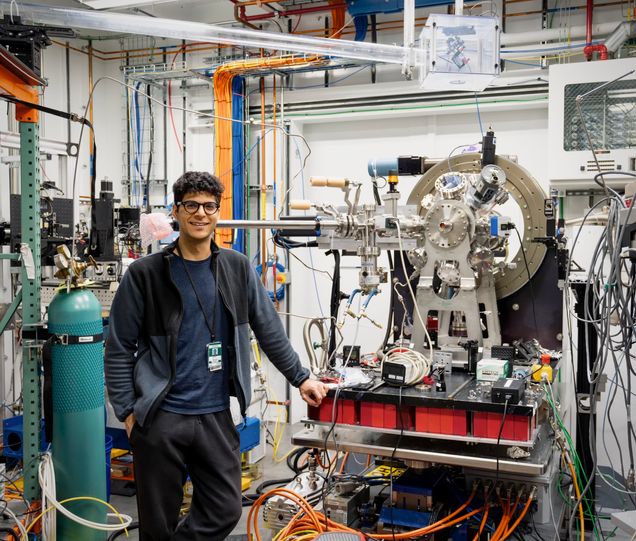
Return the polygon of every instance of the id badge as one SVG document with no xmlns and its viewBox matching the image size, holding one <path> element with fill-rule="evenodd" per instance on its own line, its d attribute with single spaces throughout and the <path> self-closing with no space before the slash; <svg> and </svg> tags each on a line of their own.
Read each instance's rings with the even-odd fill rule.
<svg viewBox="0 0 636 541">
<path fill-rule="evenodd" d="M 222 369 L 222 343 L 218 341 L 207 343 L 207 359 L 208 369 L 211 373 Z"/>
</svg>

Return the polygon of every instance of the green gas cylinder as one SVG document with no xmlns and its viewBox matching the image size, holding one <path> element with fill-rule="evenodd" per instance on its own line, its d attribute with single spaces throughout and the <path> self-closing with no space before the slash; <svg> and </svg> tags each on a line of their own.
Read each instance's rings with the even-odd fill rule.
<svg viewBox="0 0 636 541">
<path fill-rule="evenodd" d="M 106 500 L 104 392 L 103 327 L 100 303 L 92 292 L 84 288 L 60 289 L 48 307 L 48 331 L 58 337 L 51 350 L 52 373 L 53 429 L 52 453 L 56 476 L 56 493 L 58 501 L 81 496 Z M 77 524 L 58 512 L 57 521 L 57 539 L 64 541 L 104 541 L 106 533 Z M 72 512 L 88 520 L 102 523 L 106 522 L 107 507 L 94 501 L 77 501 L 64 504 Z"/>
</svg>

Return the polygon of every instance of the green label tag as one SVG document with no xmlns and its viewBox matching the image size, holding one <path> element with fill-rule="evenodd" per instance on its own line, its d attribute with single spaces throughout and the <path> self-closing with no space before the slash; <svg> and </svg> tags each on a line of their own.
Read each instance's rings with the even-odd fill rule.
<svg viewBox="0 0 636 541">
<path fill-rule="evenodd" d="M 207 344 L 207 356 L 208 370 L 211 372 L 222 370 L 222 345 L 220 341 L 216 341 Z"/>
</svg>

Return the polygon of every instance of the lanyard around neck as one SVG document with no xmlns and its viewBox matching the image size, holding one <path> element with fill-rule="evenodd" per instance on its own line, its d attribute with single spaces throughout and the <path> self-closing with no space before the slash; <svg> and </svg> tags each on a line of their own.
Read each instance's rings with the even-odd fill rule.
<svg viewBox="0 0 636 541">
<path fill-rule="evenodd" d="M 203 316 L 210 332 L 211 338 L 213 342 L 216 340 L 215 324 L 217 300 L 219 295 L 218 288 L 217 277 L 214 275 L 215 289 L 215 294 L 212 315 L 212 321 L 210 322 L 203 304 L 203 302 L 198 292 L 187 265 L 181 251 L 177 245 L 178 254 L 181 260 L 187 276 L 192 288 Z"/>
</svg>

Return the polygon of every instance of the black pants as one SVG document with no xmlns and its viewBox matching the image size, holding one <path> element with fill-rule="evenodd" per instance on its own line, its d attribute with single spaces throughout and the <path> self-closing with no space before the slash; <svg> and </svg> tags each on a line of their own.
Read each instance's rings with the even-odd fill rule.
<svg viewBox="0 0 636 541">
<path fill-rule="evenodd" d="M 231 417 L 229 410 L 205 415 L 180 415 L 159 410 L 150 427 L 143 429 L 136 424 L 131 432 L 130 441 L 134 456 L 141 541 L 220 541 L 228 537 L 240 518 L 242 510 L 240 457 L 239 452 L 239 437 Z M 179 521 L 179 513 L 183 498 L 183 485 L 188 474 L 193 484 L 193 494 L 190 512 L 183 520 Z"/>
</svg>

